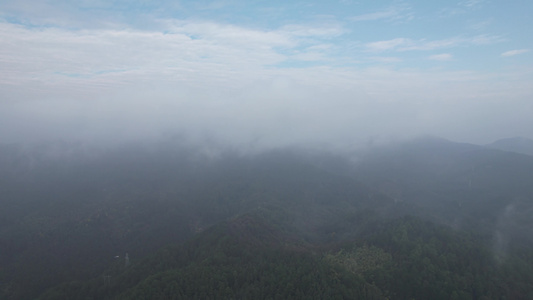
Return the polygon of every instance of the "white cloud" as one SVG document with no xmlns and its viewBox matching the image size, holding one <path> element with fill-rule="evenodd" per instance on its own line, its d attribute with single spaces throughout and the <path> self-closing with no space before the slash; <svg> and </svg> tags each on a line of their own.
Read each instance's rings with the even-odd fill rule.
<svg viewBox="0 0 533 300">
<path fill-rule="evenodd" d="M 438 54 L 429 56 L 428 59 L 432 60 L 441 61 L 449 61 L 453 59 L 453 57 L 452 55 L 447 53 L 442 53 L 444 54 Z"/>
<path fill-rule="evenodd" d="M 373 51 L 386 51 L 391 50 L 400 51 L 423 50 L 432 50 L 436 49 L 453 47 L 461 44 L 465 40 L 457 38 L 452 38 L 448 39 L 431 41 L 423 40 L 414 40 L 406 38 L 396 38 L 394 39 L 368 43 L 365 45 L 368 50 Z"/>
<path fill-rule="evenodd" d="M 304 37 L 327 38 L 331 38 L 336 37 L 344 33 L 343 27 L 338 24 L 328 24 L 324 26 L 315 26 L 311 25 L 307 26 L 303 25 L 298 25 L 292 24 L 294 25 L 287 25 L 282 27 L 280 31 L 296 37 Z"/>
<path fill-rule="evenodd" d="M 489 19 L 489 20 L 473 22 L 467 27 L 475 31 L 484 31 L 493 23 L 493 19 Z"/>
<path fill-rule="evenodd" d="M 322 53 L 318 52 L 301 52 L 303 53 L 298 53 L 291 56 L 292 59 L 303 61 L 309 61 L 307 62 L 316 61 L 321 61 L 326 60 L 326 58 Z"/>
<path fill-rule="evenodd" d="M 487 0 L 468 0 L 461 2 L 460 5 L 470 8 L 476 7 L 479 6 L 485 2 Z"/>
<path fill-rule="evenodd" d="M 291 59 L 310 61 L 326 60 L 333 47 L 321 41 L 343 33 L 338 25 L 321 26 L 286 26 L 278 30 L 259 30 L 211 22 L 166 20 L 160 22 L 163 30 L 107 29 L 71 30 L 54 27 L 38 28 L 0 22 L 0 40 L 7 42 L 0 50 L 0 84 L 27 85 L 33 88 L 45 89 L 54 85 L 65 85 L 65 89 L 79 89 L 91 94 L 97 89 L 126 85 L 144 78 L 148 81 L 158 79 L 164 81 L 179 80 L 196 84 L 196 80 L 221 79 L 225 84 L 232 85 L 238 83 L 231 78 L 246 70 L 258 70 Z"/>
<path fill-rule="evenodd" d="M 415 40 L 407 38 L 396 38 L 389 40 L 373 42 L 365 44 L 366 49 L 369 51 L 413 51 L 415 50 L 420 51 L 437 50 L 435 49 L 451 48 L 460 46 L 477 45 L 484 45 L 502 42 L 504 40 L 498 36 L 480 35 L 466 38 L 464 37 L 455 37 L 439 40 L 424 40 L 426 39 Z"/>
<path fill-rule="evenodd" d="M 194 69 L 208 69 L 217 66 L 211 75 L 226 68 L 238 69 L 278 63 L 286 58 L 273 49 L 277 47 L 291 48 L 297 43 L 284 33 L 257 31 L 231 26 L 223 26 L 211 23 L 187 23 L 172 26 L 167 34 L 152 31 L 118 30 L 90 30 L 72 31 L 55 28 L 32 29 L 17 25 L 0 22 L 0 39 L 10 43 L 0 49 L 0 61 L 3 77 L 13 81 L 31 79 L 51 83 L 66 76 L 68 80 L 87 81 L 112 77 L 120 73 L 123 77 L 138 76 L 144 74 L 148 76 L 154 72 L 171 72 L 175 74 Z"/>
<path fill-rule="evenodd" d="M 486 74 L 474 72 L 441 72 L 399 68 L 395 65 L 360 67 L 348 67 L 339 63 L 305 68 L 278 68 L 274 66 L 289 59 L 316 60 L 334 59 L 327 54 L 337 50 L 328 39 L 341 31 L 334 27 L 290 26 L 275 30 L 257 30 L 238 26 L 196 21 L 166 21 L 164 31 L 127 29 L 70 30 L 58 28 L 32 28 L 0 22 L 0 95 L 0 137 L 17 138 L 34 135 L 39 136 L 68 134 L 78 136 L 112 135 L 119 136 L 154 134 L 167 128 L 183 130 L 199 136 L 208 132 L 224 140 L 244 144 L 258 137 L 263 145 L 276 145 L 312 141 L 345 142 L 380 134 L 400 135 L 420 133 L 431 125 L 433 134 L 466 134 L 464 129 L 473 123 L 470 113 L 488 105 L 498 111 L 498 99 L 506 99 L 505 105 L 527 99 L 532 95 L 531 74 L 513 77 L 508 74 Z M 375 51 L 437 48 L 468 44 L 468 39 L 429 41 L 400 38 L 376 43 L 367 48 Z M 399 60 L 389 55 L 370 59 L 392 62 Z M 490 124 L 491 120 L 483 119 L 479 126 Z M 531 124 L 531 118 L 523 117 L 524 124 Z M 509 115 L 517 112 L 509 109 Z"/>
<path fill-rule="evenodd" d="M 402 61 L 402 59 L 397 57 L 379 56 L 375 56 L 377 57 L 371 57 L 369 58 L 370 60 L 382 63 L 397 63 Z"/>
<path fill-rule="evenodd" d="M 506 57 L 514 56 L 517 55 L 529 52 L 531 50 L 529 49 L 515 49 L 517 50 L 513 50 L 507 51 L 501 54 L 501 56 Z"/>
<path fill-rule="evenodd" d="M 466 1 L 454 2 L 449 4 L 452 6 L 441 9 L 440 15 L 446 17 L 453 17 L 470 13 L 479 9 L 483 7 L 486 0 L 464 0 Z"/>
<path fill-rule="evenodd" d="M 499 43 L 505 41 L 505 39 L 499 36 L 493 35 L 488 35 L 484 34 L 486 35 L 481 35 L 475 36 L 469 39 L 465 39 L 465 42 L 468 43 L 476 45 L 486 45 Z"/>
<path fill-rule="evenodd" d="M 359 22 L 360 21 L 374 21 L 378 20 L 397 21 L 409 21 L 413 19 L 413 14 L 409 5 L 404 4 L 392 6 L 384 10 L 379 11 L 360 15 L 350 18 L 351 21 Z"/>
<path fill-rule="evenodd" d="M 232 25 L 214 23 L 212 22 L 196 22 L 174 21 L 168 21 L 167 23 L 169 26 L 167 30 L 172 33 L 183 34 L 198 40 L 212 41 L 218 43 L 239 45 L 245 47 L 267 46 L 270 47 L 289 47 L 294 46 L 294 42 L 289 35 L 278 31 L 266 31 L 249 29 Z"/>
<path fill-rule="evenodd" d="M 411 43 L 411 45 L 406 45 L 400 49 L 401 51 L 412 50 L 430 50 L 446 48 L 454 47 L 459 45 L 465 41 L 459 38 L 450 38 L 448 39 L 439 40 L 431 41 L 421 40 Z"/>
<path fill-rule="evenodd" d="M 413 44 L 413 41 L 409 39 L 403 38 L 396 38 L 390 40 L 380 41 L 368 43 L 365 46 L 368 50 L 373 51 L 382 51 L 393 50 L 407 46 Z"/>
</svg>

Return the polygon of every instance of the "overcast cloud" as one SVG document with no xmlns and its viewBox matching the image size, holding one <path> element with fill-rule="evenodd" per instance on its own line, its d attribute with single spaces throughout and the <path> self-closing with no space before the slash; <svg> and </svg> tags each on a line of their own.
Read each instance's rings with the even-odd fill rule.
<svg viewBox="0 0 533 300">
<path fill-rule="evenodd" d="M 426 22 L 416 11 L 416 5 L 405 2 L 398 10 L 393 7 L 352 7 L 353 12 L 324 12 L 317 7 L 314 18 L 288 20 L 280 17 L 267 24 L 230 15 L 223 21 L 219 16 L 227 13 L 214 6 L 202 10 L 202 17 L 169 16 L 159 12 L 171 6 L 162 2 L 157 9 L 147 7 L 145 12 L 127 10 L 118 3 L 112 7 L 94 2 L 90 8 L 79 5 L 46 2 L 39 4 L 49 15 L 10 1 L 0 6 L 0 42 L 0 136 L 4 142 L 54 138 L 73 138 L 90 141 L 152 138 L 173 132 L 214 139 L 245 147 L 269 147 L 304 143 L 350 146 L 366 141 L 370 137 L 388 139 L 429 133 L 460 141 L 484 143 L 503 137 L 520 135 L 533 138 L 533 94 L 531 54 L 524 49 L 531 47 L 529 41 L 517 41 L 508 35 L 460 31 L 435 34 L 416 33 L 407 28 L 401 34 L 388 27 L 400 26 L 389 21 L 408 12 L 409 18 L 401 17 L 404 23 Z M 361 21 L 382 22 L 375 35 L 360 29 Z M 281 8 L 288 14 L 297 13 L 279 3 L 280 7 L 253 7 L 259 12 Z M 175 11 L 193 15 L 201 10 L 188 7 L 172 7 Z M 137 15 L 148 21 L 140 25 L 127 15 Z M 470 1 L 471 5 L 482 6 L 482 1 Z M 442 15 L 442 9 L 435 7 L 435 14 Z"/>
</svg>

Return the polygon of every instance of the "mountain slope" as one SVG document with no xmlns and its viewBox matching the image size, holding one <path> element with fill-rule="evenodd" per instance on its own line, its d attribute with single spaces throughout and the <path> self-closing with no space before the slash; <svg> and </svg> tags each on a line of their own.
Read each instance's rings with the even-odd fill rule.
<svg viewBox="0 0 533 300">
<path fill-rule="evenodd" d="M 100 278 L 84 282 L 74 282 L 59 286 L 42 295 L 41 299 L 144 299 L 149 298 L 172 299 L 343 299 L 439 299 L 500 297 L 513 294 L 523 296 L 531 295 L 531 290 L 518 288 L 505 278 L 500 278 L 497 267 L 490 254 L 475 238 L 416 218 L 406 217 L 394 220 L 363 224 L 362 234 L 340 245 L 323 245 L 319 247 L 306 243 L 293 234 L 288 223 L 276 217 L 277 212 L 266 211 L 252 213 L 215 225 L 184 245 L 168 248 L 153 256 L 127 267 L 116 267 L 108 272 L 111 279 L 107 283 Z"/>
<path fill-rule="evenodd" d="M 530 211 L 533 204 L 533 157 L 467 144 L 454 143 L 449 141 L 432 139 L 420 139 L 390 148 L 375 151 L 369 154 L 356 165 L 354 173 L 359 180 L 401 202 L 411 204 L 421 208 L 424 215 L 434 220 L 458 227 L 478 230 L 490 235 L 496 230 L 502 218 L 510 219 L 505 214 L 513 207 L 520 207 L 523 212 Z"/>
<path fill-rule="evenodd" d="M 4 299 L 74 299 L 157 298 L 160 293 L 188 298 L 206 298 L 202 291 L 240 298 L 265 294 L 277 298 L 312 298 L 307 290 L 326 297 L 378 299 L 385 297 L 397 299 L 426 298 L 434 299 L 500 297 L 527 299 L 532 295 L 532 241 L 533 157 L 433 138 L 424 138 L 407 143 L 380 148 L 357 159 L 324 153 L 313 153 L 287 149 L 252 155 L 241 155 L 231 151 L 208 152 L 179 144 L 133 145 L 87 154 L 76 145 L 64 144 L 35 148 L 12 145 L 0 148 L 0 190 L 1 194 L 0 229 L 1 270 L 0 297 Z M 127 251 L 131 260 L 131 267 L 125 268 L 124 255 Z M 447 228 L 434 223 L 452 226 Z"/>
<path fill-rule="evenodd" d="M 500 150 L 518 153 L 530 155 L 533 155 L 533 140 L 525 138 L 518 137 L 511 138 L 501 139 L 487 145 L 487 147 Z"/>
<path fill-rule="evenodd" d="M 0 213 L 3 226 L 0 231 L 3 268 L 0 272 L 3 279 L 1 291 L 3 299 L 24 299 L 33 298 L 45 289 L 64 281 L 85 280 L 99 274 L 115 261 L 114 256 L 122 256 L 127 252 L 134 258 L 141 258 L 166 245 L 183 242 L 219 222 L 262 208 L 284 211 L 282 215 L 305 241 L 316 243 L 347 238 L 354 233 L 349 228 L 355 217 L 370 209 L 383 216 L 399 212 L 392 200 L 369 189 L 351 178 L 325 171 L 303 160 L 293 153 L 281 151 L 250 157 L 244 157 L 229 153 L 218 159 L 211 159 L 181 146 L 165 146 L 148 149 L 131 145 L 126 148 L 102 153 L 99 157 L 69 156 L 50 156 L 47 150 L 54 149 L 53 153 L 69 153 L 68 149 L 52 146 L 36 149 L 11 149 L 2 153 L 4 166 L 2 173 L 5 179 L 1 187 L 3 209 Z"/>
</svg>

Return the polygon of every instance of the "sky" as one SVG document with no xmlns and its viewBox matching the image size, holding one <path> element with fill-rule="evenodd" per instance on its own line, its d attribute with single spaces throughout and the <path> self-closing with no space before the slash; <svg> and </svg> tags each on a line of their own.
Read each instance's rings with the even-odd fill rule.
<svg viewBox="0 0 533 300">
<path fill-rule="evenodd" d="M 13 142 L 52 139 L 77 139 L 85 141 L 110 141 L 154 138 L 177 133 L 200 139 L 215 140 L 241 147 L 255 148 L 305 144 L 351 147 L 372 141 L 398 139 L 420 135 L 433 135 L 457 141 L 484 144 L 500 138 L 519 136 L 533 138 L 533 6 L 533 2 L 525 0 L 393 1 L 266 1 L 68 0 L 3 0 L 0 4 L 0 142 Z"/>
</svg>

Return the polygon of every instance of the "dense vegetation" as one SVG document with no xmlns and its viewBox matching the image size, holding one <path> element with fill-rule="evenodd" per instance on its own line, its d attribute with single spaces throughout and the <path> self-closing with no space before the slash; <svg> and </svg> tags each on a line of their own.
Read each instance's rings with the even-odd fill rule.
<svg viewBox="0 0 533 300">
<path fill-rule="evenodd" d="M 232 151 L 201 151 L 174 141 L 151 146 L 129 145 L 108 151 L 88 149 L 79 144 L 45 143 L 39 148 L 16 145 L 0 146 L 0 199 L 3 208 L 0 213 L 0 299 L 406 299 L 533 299 L 533 184 L 533 157 L 436 139 L 422 139 L 407 144 L 381 149 L 356 157 L 297 150 L 281 150 L 251 155 L 239 155 Z M 127 265 L 124 256 L 127 252 L 130 258 Z"/>
</svg>

